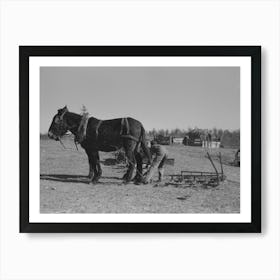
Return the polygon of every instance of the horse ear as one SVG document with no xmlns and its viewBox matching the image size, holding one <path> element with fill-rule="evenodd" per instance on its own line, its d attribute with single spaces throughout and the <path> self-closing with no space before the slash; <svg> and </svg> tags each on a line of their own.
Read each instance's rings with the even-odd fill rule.
<svg viewBox="0 0 280 280">
<path fill-rule="evenodd" d="M 66 113 L 64 112 L 68 112 L 68 109 L 66 105 L 61 109 L 58 109 L 58 114 L 60 115 Z"/>
</svg>

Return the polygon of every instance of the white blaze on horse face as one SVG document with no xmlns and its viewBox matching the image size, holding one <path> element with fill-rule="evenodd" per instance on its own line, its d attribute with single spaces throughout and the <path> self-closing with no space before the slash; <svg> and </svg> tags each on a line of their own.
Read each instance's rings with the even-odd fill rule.
<svg viewBox="0 0 280 280">
<path fill-rule="evenodd" d="M 61 131 L 60 132 L 61 128 L 61 125 L 63 125 L 63 121 L 61 117 L 62 116 L 56 115 L 55 115 L 52 122 L 50 127 L 49 130 L 49 134 L 48 134 L 50 138 L 57 140 L 59 137 L 59 135 Z"/>
<path fill-rule="evenodd" d="M 59 137 L 55 135 L 52 131 L 49 130 L 48 133 L 48 137 L 51 139 L 53 139 L 57 141 L 58 139 L 59 141 Z"/>
</svg>

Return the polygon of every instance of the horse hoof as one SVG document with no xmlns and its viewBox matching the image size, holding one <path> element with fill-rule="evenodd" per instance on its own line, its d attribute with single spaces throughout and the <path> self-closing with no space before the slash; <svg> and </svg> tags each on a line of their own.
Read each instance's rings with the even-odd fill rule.
<svg viewBox="0 0 280 280">
<path fill-rule="evenodd" d="M 134 181 L 134 184 L 137 185 L 141 185 L 144 184 L 140 181 Z"/>
<path fill-rule="evenodd" d="M 132 181 L 128 180 L 124 180 L 123 183 L 124 185 L 125 183 L 125 185 L 130 183 Z"/>
<path fill-rule="evenodd" d="M 89 185 L 95 186 L 94 185 L 98 184 L 98 181 L 89 181 Z"/>
</svg>

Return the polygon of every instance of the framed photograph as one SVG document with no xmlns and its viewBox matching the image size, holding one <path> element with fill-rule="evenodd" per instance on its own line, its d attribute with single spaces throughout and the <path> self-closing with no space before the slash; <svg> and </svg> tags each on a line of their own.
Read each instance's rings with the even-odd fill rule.
<svg viewBox="0 0 280 280">
<path fill-rule="evenodd" d="M 137 233 L 232 232 L 261 232 L 261 46 L 19 46 L 20 110 L 20 232 L 133 232 Z"/>
</svg>

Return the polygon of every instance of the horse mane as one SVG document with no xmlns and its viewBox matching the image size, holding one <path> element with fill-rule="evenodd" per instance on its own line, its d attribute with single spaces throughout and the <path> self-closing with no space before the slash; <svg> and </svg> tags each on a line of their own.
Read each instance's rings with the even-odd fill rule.
<svg viewBox="0 0 280 280">
<path fill-rule="evenodd" d="M 76 133 L 80 123 L 82 119 L 82 116 L 76 113 L 70 112 L 69 111 L 65 113 L 65 116 L 66 122 L 70 128 L 68 129 L 74 134 Z"/>
<path fill-rule="evenodd" d="M 81 120 L 82 116 L 79 114 L 72 112 L 68 112 L 70 111 L 66 112 L 67 118 L 74 121 L 74 122 L 79 121 Z"/>
</svg>

